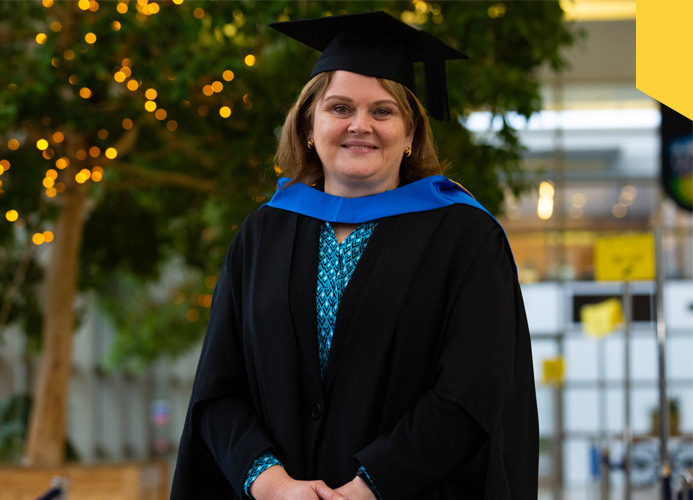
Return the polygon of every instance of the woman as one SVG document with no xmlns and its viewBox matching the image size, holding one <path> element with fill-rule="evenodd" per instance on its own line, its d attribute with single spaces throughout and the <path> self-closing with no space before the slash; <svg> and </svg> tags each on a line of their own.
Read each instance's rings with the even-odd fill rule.
<svg viewBox="0 0 693 500">
<path fill-rule="evenodd" d="M 271 26 L 323 52 L 285 124 L 276 160 L 286 177 L 269 204 L 247 218 L 227 253 L 214 293 L 212 308 L 179 453 L 171 498 L 328 499 L 537 499 L 538 430 L 529 334 L 514 263 L 502 228 L 464 189 L 442 176 L 424 109 L 416 97 L 412 60 L 424 59 L 429 110 L 438 120 L 447 118 L 443 61 L 467 56 L 381 12 L 280 23 Z"/>
</svg>

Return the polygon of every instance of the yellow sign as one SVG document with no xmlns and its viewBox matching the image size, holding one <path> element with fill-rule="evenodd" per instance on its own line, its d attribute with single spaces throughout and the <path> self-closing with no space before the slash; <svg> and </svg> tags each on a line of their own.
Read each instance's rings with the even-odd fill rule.
<svg viewBox="0 0 693 500">
<path fill-rule="evenodd" d="M 693 2 L 689 0 L 637 0 L 636 21 L 637 25 L 636 36 L 636 88 L 688 118 L 693 120 L 693 98 L 690 85 L 693 80 L 693 67 L 690 63 L 691 54 L 690 22 L 693 17 Z"/>
<path fill-rule="evenodd" d="M 548 358 L 544 359 L 542 364 L 543 366 L 542 383 L 546 385 L 563 385 L 565 376 L 565 364 L 563 356 L 559 356 L 554 358 Z"/>
<path fill-rule="evenodd" d="M 619 299 L 613 298 L 596 304 L 583 306 L 580 310 L 580 316 L 583 327 L 583 331 L 589 335 L 597 337 L 601 337 L 613 332 L 623 321 L 622 307 Z"/>
<path fill-rule="evenodd" d="M 653 280 L 655 276 L 655 265 L 654 240 L 650 233 L 643 234 L 600 239 L 596 242 L 594 254 L 595 270 L 595 277 L 597 281 L 608 281 Z"/>
</svg>

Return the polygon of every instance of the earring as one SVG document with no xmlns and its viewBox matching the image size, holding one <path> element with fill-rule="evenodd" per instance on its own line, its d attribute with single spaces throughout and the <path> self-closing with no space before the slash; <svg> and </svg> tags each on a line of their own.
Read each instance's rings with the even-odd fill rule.
<svg viewBox="0 0 693 500">
<path fill-rule="evenodd" d="M 412 153 L 411 147 L 410 146 L 406 146 L 404 152 L 404 153 L 406 157 L 410 157 Z"/>
<path fill-rule="evenodd" d="M 312 138 L 308 140 L 307 146 L 309 150 L 312 150 L 314 146 L 314 139 Z"/>
</svg>

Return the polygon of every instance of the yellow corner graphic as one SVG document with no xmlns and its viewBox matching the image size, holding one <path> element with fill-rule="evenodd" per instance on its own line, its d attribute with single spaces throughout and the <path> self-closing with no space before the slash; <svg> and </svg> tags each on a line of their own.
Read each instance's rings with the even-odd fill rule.
<svg viewBox="0 0 693 500">
<path fill-rule="evenodd" d="M 691 19 L 693 19 L 693 0 L 636 0 L 636 88 L 658 101 L 688 118 L 693 120 L 693 95 L 690 90 L 693 79 L 693 66 L 691 56 Z"/>
</svg>

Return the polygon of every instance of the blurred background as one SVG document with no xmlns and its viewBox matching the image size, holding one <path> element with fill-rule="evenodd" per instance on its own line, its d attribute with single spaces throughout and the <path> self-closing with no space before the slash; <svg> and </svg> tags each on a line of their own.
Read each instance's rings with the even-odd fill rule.
<svg viewBox="0 0 693 500">
<path fill-rule="evenodd" d="M 272 160 L 283 121 L 319 55 L 266 27 L 269 22 L 383 9 L 415 27 L 427 30 L 470 56 L 470 61 L 447 64 L 452 124 L 432 124 L 441 157 L 453 160 L 448 176 L 466 186 L 503 224 L 517 262 L 532 338 L 541 434 L 540 499 L 659 498 L 661 465 L 669 463 L 674 490 L 693 466 L 693 235 L 691 213 L 693 133 L 691 122 L 636 89 L 635 1 L 449 2 L 397 2 L 121 0 L 116 2 L 0 1 L 0 240 L 0 481 L 10 498 L 33 498 L 48 488 L 53 475 L 70 477 L 72 498 L 166 498 L 214 288 L 223 257 L 244 217 L 270 199 L 279 173 Z M 662 431 L 668 435 L 666 453 L 659 446 Z M 662 401 L 670 413 L 660 426 Z M 661 257 L 658 285 L 655 256 Z"/>
</svg>

